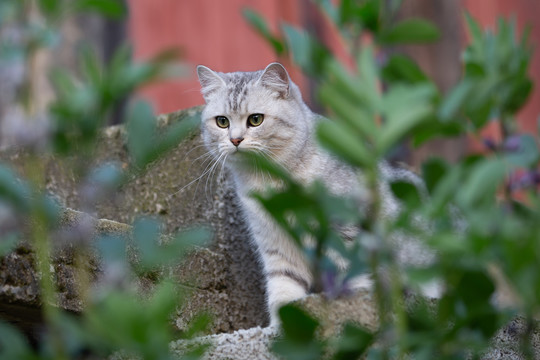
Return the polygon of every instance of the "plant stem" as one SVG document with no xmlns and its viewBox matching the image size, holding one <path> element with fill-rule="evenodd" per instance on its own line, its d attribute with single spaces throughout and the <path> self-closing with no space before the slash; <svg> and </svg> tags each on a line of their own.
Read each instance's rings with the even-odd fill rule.
<svg viewBox="0 0 540 360">
<path fill-rule="evenodd" d="M 41 300 L 43 309 L 44 318 L 51 336 L 52 346 L 55 355 L 55 359 L 61 360 L 68 359 L 59 330 L 56 325 L 60 311 L 57 305 L 57 301 L 55 287 L 52 273 L 54 270 L 51 260 L 51 255 L 50 240 L 48 235 L 49 225 L 48 216 L 42 203 L 43 195 L 41 191 L 44 183 L 44 172 L 43 160 L 34 154 L 29 154 L 27 163 L 27 174 L 33 190 L 32 199 L 34 203 L 31 208 L 30 217 L 31 234 L 33 246 L 35 252 L 37 272 L 40 277 Z"/>
</svg>

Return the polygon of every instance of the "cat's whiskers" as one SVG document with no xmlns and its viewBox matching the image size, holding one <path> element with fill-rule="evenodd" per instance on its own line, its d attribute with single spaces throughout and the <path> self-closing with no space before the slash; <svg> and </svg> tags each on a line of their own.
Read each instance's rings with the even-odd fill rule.
<svg viewBox="0 0 540 360">
<path fill-rule="evenodd" d="M 209 165 L 210 167 L 206 180 L 205 185 L 205 194 L 207 198 L 207 200 L 209 199 L 208 192 L 208 185 L 209 183 L 213 178 L 216 170 L 224 159 L 228 156 L 228 152 L 220 152 L 218 158 Z M 199 184 L 199 183 L 198 182 L 196 189 L 197 191 Z"/>
<path fill-rule="evenodd" d="M 187 152 L 184 155 L 184 157 L 186 157 L 192 152 L 202 147 L 206 148 L 206 146 L 203 142 L 202 144 L 197 145 L 193 147 Z"/>
<path fill-rule="evenodd" d="M 199 176 L 182 187 L 177 191 L 169 195 L 169 198 L 181 192 L 196 182 L 198 183 L 199 180 L 212 171 L 218 162 L 224 154 L 219 154 L 221 155 L 217 159 L 212 162 L 212 161 L 207 165 L 206 166 L 201 175 Z M 209 155 L 210 155 L 203 163 L 207 163 L 208 159 L 213 160 L 213 156 L 210 150 L 207 153 L 202 156 Z M 195 190 L 194 194 L 197 194 L 198 184 Z"/>
<path fill-rule="evenodd" d="M 200 160 L 202 159 L 200 166 L 201 168 L 206 166 L 207 162 L 212 160 L 213 156 L 212 151 L 207 151 L 201 155 L 190 161 L 189 162 L 189 166 L 186 173 L 190 173 L 191 168 Z M 184 154 L 184 160 L 188 160 L 187 159 L 190 153 L 202 147 L 207 147 L 203 144 L 192 147 L 189 151 Z M 178 192 L 176 192 L 169 196 L 171 196 L 177 193 Z M 183 189 L 179 190 L 180 191 Z"/>
<path fill-rule="evenodd" d="M 222 152 L 218 158 L 214 163 L 208 176 L 206 180 L 205 187 L 205 194 L 207 198 L 207 200 L 211 201 L 211 196 L 209 196 L 208 187 L 209 181 L 212 185 L 214 183 L 213 179 L 216 174 L 218 174 L 216 178 L 216 182 L 219 178 L 219 174 L 220 174 L 225 164 L 226 160 L 230 153 L 226 152 Z M 217 168 L 220 168 L 220 172 L 216 172 Z"/>
</svg>

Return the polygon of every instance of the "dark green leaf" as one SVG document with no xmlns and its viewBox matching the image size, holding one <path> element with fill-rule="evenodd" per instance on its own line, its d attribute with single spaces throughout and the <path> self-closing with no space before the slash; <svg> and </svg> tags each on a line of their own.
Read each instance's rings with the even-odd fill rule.
<svg viewBox="0 0 540 360">
<path fill-rule="evenodd" d="M 398 23 L 388 30 L 382 32 L 379 41 L 384 44 L 390 45 L 394 44 L 417 43 L 432 42 L 438 40 L 439 36 L 440 36 L 438 28 L 432 23 L 423 19 L 408 19 Z"/>
<path fill-rule="evenodd" d="M 406 82 L 404 83 L 414 84 L 422 82 L 429 81 L 428 77 L 427 77 L 416 63 L 408 57 L 403 55 L 393 55 L 382 69 L 382 77 L 386 82 L 391 83 Z"/>
<path fill-rule="evenodd" d="M 321 359 L 323 352 L 323 344 L 316 339 L 315 332 L 318 326 L 318 322 L 302 310 L 294 305 L 289 304 L 282 307 L 279 311 L 279 315 L 282 322 L 283 337 L 278 339 L 273 343 L 271 348 L 273 352 L 279 355 L 284 359 L 297 360 L 312 360 Z"/>
<path fill-rule="evenodd" d="M 57 17 L 62 6 L 62 1 L 58 0 L 39 0 L 38 3 L 41 10 L 46 16 L 55 17 Z"/>
<path fill-rule="evenodd" d="M 504 101 L 503 106 L 503 111 L 511 114 L 517 112 L 527 101 L 533 89 L 533 83 L 528 77 L 523 79 L 518 79 L 513 82 L 513 86 L 510 90 L 507 97 Z"/>
<path fill-rule="evenodd" d="M 334 345 L 336 352 L 332 359 L 335 360 L 342 360 L 357 359 L 361 357 L 372 343 L 374 339 L 374 335 L 368 331 L 356 325 L 348 323 L 345 326 L 340 336 L 335 341 Z"/>
<path fill-rule="evenodd" d="M 282 326 L 284 334 L 289 340 L 300 343 L 307 343 L 311 342 L 315 334 L 315 332 L 318 326 L 318 321 L 313 318 L 305 312 L 305 311 L 294 305 L 288 304 L 290 305 L 285 305 L 279 309 L 279 316 L 282 322 Z"/>
<path fill-rule="evenodd" d="M 76 6 L 79 11 L 94 11 L 104 16 L 114 19 L 118 19 L 123 18 L 127 11 L 124 1 L 120 0 L 77 0 Z"/>
<path fill-rule="evenodd" d="M 430 158 L 422 164 L 422 176 L 429 193 L 433 193 L 435 189 L 441 180 L 446 175 L 449 170 L 449 166 L 443 159 L 439 158 Z"/>
<path fill-rule="evenodd" d="M 398 199 L 406 205 L 408 209 L 413 209 L 418 207 L 422 204 L 422 200 L 417 187 L 409 182 L 403 181 L 396 181 L 389 184 L 393 194 L 396 196 L 397 200 Z"/>
</svg>

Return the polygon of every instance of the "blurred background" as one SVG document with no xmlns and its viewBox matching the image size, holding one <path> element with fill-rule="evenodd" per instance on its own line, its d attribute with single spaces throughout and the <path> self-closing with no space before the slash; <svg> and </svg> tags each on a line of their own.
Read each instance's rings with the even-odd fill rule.
<svg viewBox="0 0 540 360">
<path fill-rule="evenodd" d="M 126 41 L 132 44 L 135 60 L 146 60 L 166 50 L 176 48 L 181 54 L 180 76 L 145 87 L 139 95 L 150 101 L 157 113 L 165 113 L 203 104 L 195 71 L 197 64 L 203 64 L 217 71 L 251 71 L 261 69 L 271 62 L 280 61 L 287 67 L 293 80 L 301 87 L 306 101 L 317 111 L 321 111 L 316 101 L 313 83 L 292 65 L 288 58 L 278 58 L 270 46 L 249 25 L 242 15 L 242 10 L 248 8 L 260 13 L 276 33 L 283 22 L 304 27 L 320 38 L 339 56 L 344 56 L 338 37 L 312 0 L 229 0 L 225 1 L 205 0 L 156 0 L 152 1 L 126 0 L 130 12 L 126 18 L 113 20 L 87 14 L 68 19 L 61 29 L 61 45 L 51 53 L 38 57 L 35 74 L 44 81 L 36 81 L 42 108 L 53 96 L 43 70 L 52 64 L 76 69 L 77 57 L 81 42 L 90 42 L 103 60 L 108 61 L 117 47 Z M 540 26 L 536 25 L 540 7 L 539 0 L 404 0 L 401 17 L 414 16 L 428 18 L 441 28 L 442 38 L 435 44 L 384 49 L 389 52 L 404 52 L 416 59 L 426 73 L 433 77 L 443 91 L 450 89 L 457 81 L 461 73 L 460 56 L 467 43 L 463 12 L 468 12 L 486 28 L 494 27 L 498 17 L 515 17 L 520 33 L 527 25 L 531 26 L 531 44 L 540 42 Z M 416 165 L 434 150 L 452 161 L 466 152 L 481 150 L 482 145 L 469 139 L 457 139 L 429 144 L 413 152 L 404 151 L 403 159 Z M 540 113 L 540 92 L 535 90 L 519 116 L 519 123 L 523 131 L 534 132 L 537 127 L 537 118 Z M 17 70 L 4 68 L 0 73 L 0 100 L 7 100 L 5 85 Z M 540 52 L 536 51 L 531 62 L 531 76 L 536 84 L 540 84 Z M 123 110 L 121 106 L 108 122 L 117 123 Z M 486 129 L 485 136 L 497 138 L 496 129 Z M 0 102 L 0 117 L 3 110 Z"/>
<path fill-rule="evenodd" d="M 242 8 L 250 8 L 262 14 L 276 31 L 282 22 L 300 25 L 316 34 L 336 53 L 340 54 L 339 40 L 313 2 L 309 0 L 233 0 L 223 1 L 155 0 L 151 2 L 131 0 L 129 4 L 130 14 L 125 34 L 133 43 L 136 58 L 145 59 L 171 47 L 179 47 L 188 66 L 186 78 L 151 86 L 144 90 L 143 95 L 152 102 L 158 112 L 169 112 L 203 103 L 195 73 L 195 66 L 200 63 L 221 72 L 258 70 L 275 60 L 285 63 L 294 81 L 302 88 L 305 100 L 318 110 L 310 81 L 294 68 L 287 59 L 277 58 L 268 44 L 251 29 L 242 16 Z M 464 12 L 468 12 L 487 28 L 494 27 L 498 17 L 514 17 L 521 32 L 527 25 L 531 26 L 531 44 L 540 43 L 540 26 L 536 26 L 540 12 L 540 2 L 536 0 L 404 0 L 402 17 L 418 16 L 430 19 L 441 28 L 442 38 L 435 44 L 405 47 L 391 50 L 404 52 L 416 59 L 426 73 L 433 77 L 443 91 L 449 90 L 457 81 L 461 73 L 460 56 L 467 42 L 464 20 Z M 481 150 L 481 145 L 467 138 L 448 141 L 438 141 L 406 155 L 401 159 L 416 165 L 434 151 L 451 160 L 460 157 L 464 152 Z M 540 92 L 535 90 L 519 117 L 519 123 L 524 131 L 535 132 L 540 111 Z M 540 52 L 536 51 L 531 63 L 531 74 L 535 83 L 540 84 Z M 497 138 L 498 134 L 495 129 L 486 129 L 486 136 Z"/>
</svg>

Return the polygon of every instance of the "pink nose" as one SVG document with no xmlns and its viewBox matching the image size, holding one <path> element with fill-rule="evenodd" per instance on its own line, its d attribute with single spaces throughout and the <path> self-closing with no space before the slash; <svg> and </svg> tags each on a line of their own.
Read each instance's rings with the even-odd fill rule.
<svg viewBox="0 0 540 360">
<path fill-rule="evenodd" d="M 231 138 L 230 140 L 233 144 L 233 145 L 237 146 L 245 139 L 243 138 Z"/>
</svg>

